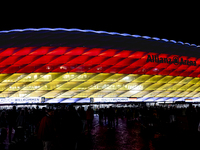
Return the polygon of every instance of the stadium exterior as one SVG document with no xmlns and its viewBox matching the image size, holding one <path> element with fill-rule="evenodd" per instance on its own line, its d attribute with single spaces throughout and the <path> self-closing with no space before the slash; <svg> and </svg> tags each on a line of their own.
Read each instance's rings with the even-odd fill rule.
<svg viewBox="0 0 200 150">
<path fill-rule="evenodd" d="M 21 29 L 6 31 L 0 31 L 0 104 L 11 103 L 30 103 L 39 102 L 41 97 L 45 97 L 45 103 L 86 103 L 91 101 L 99 103 L 104 102 L 175 102 L 188 100 L 194 102 L 200 101 L 200 47 L 193 44 L 178 42 L 173 40 L 161 39 L 154 37 L 115 33 L 117 32 L 111 32 L 87 30 L 55 28 L 55 29 L 45 28 L 39 29 Z"/>
</svg>

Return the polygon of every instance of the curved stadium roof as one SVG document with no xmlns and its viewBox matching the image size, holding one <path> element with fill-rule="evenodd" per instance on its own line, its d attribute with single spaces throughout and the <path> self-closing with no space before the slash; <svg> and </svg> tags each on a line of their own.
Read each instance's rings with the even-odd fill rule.
<svg viewBox="0 0 200 150">
<path fill-rule="evenodd" d="M 192 56 L 194 57 L 199 56 L 200 52 L 199 48 L 200 46 L 194 44 L 184 43 L 180 41 L 177 42 L 173 40 L 161 39 L 154 37 L 136 35 L 132 35 L 125 33 L 121 34 L 116 32 L 96 31 L 92 30 L 68 29 L 60 28 L 46 28 L 34 29 L 28 28 L 30 29 L 17 29 L 5 31 L 0 31 L 0 48 L 21 47 L 28 47 L 51 46 L 56 47 L 60 46 L 77 47 L 102 48 L 111 49 L 109 48 L 122 50 L 126 49 L 131 50 L 137 50 L 155 52 L 162 52 L 162 53 L 166 52 L 170 54 L 174 54 L 184 56 Z"/>
<path fill-rule="evenodd" d="M 73 97 L 77 102 L 80 98 L 99 97 L 138 97 L 142 101 L 146 100 L 155 101 L 171 100 L 175 98 L 177 100 L 190 97 L 200 97 L 200 47 L 193 44 L 178 42 L 173 40 L 161 39 L 154 37 L 143 36 L 137 35 L 123 34 L 112 32 L 88 30 L 56 28 L 55 29 L 47 28 L 39 29 L 18 29 L 6 31 L 0 31 L 0 97 L 44 97 L 60 102 L 68 98 L 72 101 Z M 176 57 L 180 59 L 191 61 L 195 61 L 197 65 L 178 64 L 147 62 L 147 55 L 156 55 L 165 58 L 172 58 Z"/>
</svg>

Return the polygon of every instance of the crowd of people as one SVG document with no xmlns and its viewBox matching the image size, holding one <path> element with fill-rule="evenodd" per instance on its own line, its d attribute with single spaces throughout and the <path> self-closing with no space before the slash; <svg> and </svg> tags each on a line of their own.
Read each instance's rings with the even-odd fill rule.
<svg viewBox="0 0 200 150">
<path fill-rule="evenodd" d="M 58 109 L 49 109 L 44 107 L 40 110 L 39 107 L 30 109 L 31 108 L 20 108 L 16 109 L 15 105 L 12 109 L 5 110 L 1 110 L 0 117 L 0 144 L 4 142 L 8 135 L 9 143 L 14 142 L 23 141 L 32 136 L 37 136 L 37 139 L 41 141 L 43 148 L 47 150 L 55 148 L 56 149 L 76 149 L 77 142 L 81 134 L 85 134 L 87 130 L 89 133 L 93 127 L 94 112 L 93 108 L 89 106 L 85 112 L 84 107 L 80 107 L 76 109 L 71 105 L 67 107 L 64 106 Z M 108 126 L 108 129 L 112 129 L 116 127 L 119 119 L 126 120 L 128 123 L 132 121 L 136 121 L 140 122 L 143 126 L 151 126 L 162 125 L 168 123 L 173 123 L 178 121 L 179 117 L 184 116 L 187 120 L 189 130 L 196 132 L 198 128 L 200 117 L 200 108 L 191 105 L 187 108 L 165 107 L 132 107 L 111 107 L 99 108 L 95 111 L 98 115 L 99 119 L 99 125 L 104 125 Z M 14 137 L 11 136 L 14 130 L 15 132 Z"/>
</svg>

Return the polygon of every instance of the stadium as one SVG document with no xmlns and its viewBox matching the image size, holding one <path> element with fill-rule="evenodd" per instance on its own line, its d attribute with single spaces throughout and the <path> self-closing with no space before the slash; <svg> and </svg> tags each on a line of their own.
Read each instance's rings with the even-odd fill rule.
<svg viewBox="0 0 200 150">
<path fill-rule="evenodd" d="M 170 40 L 153 37 L 136 35 L 132 35 L 125 33 L 75 29 L 53 28 L 47 28 L 31 29 L 18 29 L 6 31 L 0 31 L 0 104 L 31 103 L 98 103 L 137 102 L 170 103 L 190 101 L 191 102 L 200 102 L 200 57 L 200 46 L 179 41 Z"/>
</svg>

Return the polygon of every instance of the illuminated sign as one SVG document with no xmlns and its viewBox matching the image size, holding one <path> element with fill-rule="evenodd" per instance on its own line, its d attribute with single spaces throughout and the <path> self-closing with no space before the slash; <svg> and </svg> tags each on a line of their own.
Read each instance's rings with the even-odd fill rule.
<svg viewBox="0 0 200 150">
<path fill-rule="evenodd" d="M 41 102 L 41 98 L 39 97 L 31 97 L 27 98 L 0 98 L 0 103 L 7 103 L 5 104 L 9 103 L 7 104 L 16 103 L 40 103 Z"/>
<path fill-rule="evenodd" d="M 193 61 L 185 60 L 182 58 L 179 59 L 177 56 L 174 56 L 173 59 L 169 58 L 165 58 L 154 55 L 148 55 L 146 63 L 147 62 L 151 62 L 162 63 L 166 63 L 170 64 L 174 63 L 176 65 L 180 65 L 178 64 L 183 65 L 197 66 L 196 65 L 196 61 Z"/>
<path fill-rule="evenodd" d="M 137 98 L 129 98 L 128 101 L 133 102 L 137 101 Z"/>
<path fill-rule="evenodd" d="M 193 99 L 185 99 L 185 102 L 193 102 Z"/>
<path fill-rule="evenodd" d="M 97 102 L 128 102 L 129 100 L 129 98 L 94 98 L 94 100 L 92 101 Z"/>
</svg>

